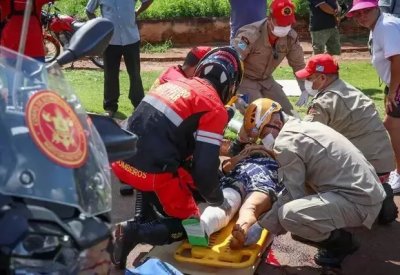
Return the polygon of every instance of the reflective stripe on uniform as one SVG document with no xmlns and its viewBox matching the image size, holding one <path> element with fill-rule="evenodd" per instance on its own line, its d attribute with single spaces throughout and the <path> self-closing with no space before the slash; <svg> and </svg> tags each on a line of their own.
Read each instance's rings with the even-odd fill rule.
<svg viewBox="0 0 400 275">
<path fill-rule="evenodd" d="M 143 100 L 143 101 L 148 103 L 151 105 L 166 116 L 175 126 L 179 126 L 182 122 L 183 118 L 176 113 L 172 108 L 163 102 L 163 101 L 156 97 L 151 95 L 147 95 Z"/>
<path fill-rule="evenodd" d="M 196 140 L 217 145 L 220 146 L 222 141 L 223 137 L 222 135 L 211 132 L 200 130 L 198 132 L 197 130 Z"/>
</svg>

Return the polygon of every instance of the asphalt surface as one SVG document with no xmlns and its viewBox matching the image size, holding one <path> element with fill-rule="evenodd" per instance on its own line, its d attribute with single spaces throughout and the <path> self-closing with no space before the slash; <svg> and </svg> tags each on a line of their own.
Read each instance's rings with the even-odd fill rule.
<svg viewBox="0 0 400 275">
<path fill-rule="evenodd" d="M 346 258 L 340 270 L 323 270 L 313 262 L 313 257 L 316 252 L 316 248 L 294 241 L 289 234 L 282 235 L 275 238 L 272 247 L 272 252 L 280 266 L 269 265 L 263 260 L 254 274 L 278 275 L 285 274 L 289 275 L 338 274 L 387 275 L 400 275 L 400 214 L 396 221 L 387 226 L 374 225 L 371 231 L 364 228 L 354 228 L 348 230 L 355 234 L 361 245 L 360 249 L 350 256 Z M 119 191 L 120 185 L 117 181 L 113 186 L 113 207 L 112 216 L 114 224 L 132 218 L 134 206 L 133 196 L 120 196 Z M 158 69 L 161 63 L 167 67 L 183 59 L 190 48 L 182 48 L 180 49 L 170 49 L 169 53 L 148 55 L 150 56 L 142 55 L 142 69 L 154 70 L 156 66 Z M 361 60 L 366 60 L 370 58 L 364 47 L 349 47 L 342 54 L 341 59 Z M 128 268 L 133 266 L 131 264 L 152 248 L 148 245 L 139 245 L 130 253 L 127 263 Z M 395 197 L 396 205 L 400 208 L 400 194 Z M 124 274 L 124 271 L 120 271 L 113 269 L 111 274 Z M 303 44 L 306 53 L 309 45 Z M 155 62 L 154 66 L 150 65 Z"/>
<path fill-rule="evenodd" d="M 400 215 L 397 220 L 391 224 L 387 226 L 374 225 L 371 231 L 364 228 L 348 229 L 354 233 L 361 244 L 360 249 L 350 256 L 345 259 L 341 270 L 335 270 L 335 274 L 390 275 L 400 275 Z M 292 240 L 289 233 L 275 238 L 272 247 L 273 254 L 280 264 L 279 268 L 262 262 L 255 273 L 260 274 L 273 275 L 288 274 L 310 275 L 319 274 L 327 274 L 313 262 L 313 257 L 316 251 L 315 248 Z M 130 219 L 132 216 L 134 205 L 133 196 L 121 196 L 119 192 L 120 183 L 113 184 L 113 208 L 112 215 L 114 223 Z M 139 254 L 148 252 L 152 247 L 148 245 L 141 245 L 133 250 L 128 259 L 128 267 L 132 266 L 133 261 L 137 258 Z M 395 197 L 396 204 L 400 209 L 400 194 Z M 113 269 L 112 274 L 124 274 L 124 272 Z"/>
</svg>

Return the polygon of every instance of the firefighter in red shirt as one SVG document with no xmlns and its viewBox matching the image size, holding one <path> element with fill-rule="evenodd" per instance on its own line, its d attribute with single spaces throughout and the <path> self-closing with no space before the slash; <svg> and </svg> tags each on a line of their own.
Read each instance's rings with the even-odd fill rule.
<svg viewBox="0 0 400 275">
<path fill-rule="evenodd" d="M 165 71 L 155 80 L 150 89 L 153 90 L 159 86 L 159 85 L 164 84 L 169 81 L 178 79 L 182 77 L 186 78 L 190 78 L 194 76 L 195 69 L 199 62 L 211 49 L 211 47 L 203 46 L 195 46 L 188 52 L 182 65 L 176 65 L 170 67 Z M 133 188 L 124 184 L 120 188 L 120 194 L 131 194 Z M 143 194 L 136 190 L 136 198 L 139 196 L 143 196 Z M 233 108 L 230 114 L 229 112 L 230 117 L 233 117 L 234 112 Z M 139 214 L 135 214 L 136 217 Z"/>
<path fill-rule="evenodd" d="M 175 80 L 182 77 L 189 78 L 193 77 L 195 71 L 196 65 L 197 67 L 199 61 L 211 50 L 211 47 L 202 46 L 198 46 L 192 48 L 188 53 L 182 65 L 177 65 L 170 67 L 157 78 L 153 84 L 150 90 L 154 89 L 160 85 L 165 83 L 171 80 Z"/>
<path fill-rule="evenodd" d="M 15 51 L 18 51 L 19 47 L 24 12 L 27 0 L 4 0 L 0 1 L 1 19 L 1 26 L 0 28 L 1 32 L 0 45 Z M 44 63 L 45 60 L 45 54 L 42 30 L 40 19 L 42 6 L 50 2 L 50 0 L 32 0 L 32 9 L 29 24 L 29 28 L 27 34 L 26 45 L 24 54 Z"/>
<path fill-rule="evenodd" d="M 113 262 L 121 268 L 125 267 L 126 257 L 136 244 L 143 242 L 155 245 L 161 245 L 184 239 L 186 235 L 181 223 L 182 219 L 199 216 L 199 211 L 192 192 L 197 191 L 205 201 L 214 206 L 227 206 L 218 179 L 219 157 L 219 151 L 225 129 L 228 119 L 228 115 L 224 105 L 234 96 L 243 74 L 243 68 L 238 54 L 231 46 L 212 49 L 200 62 L 196 68 L 193 79 L 181 78 L 167 82 L 148 93 L 128 121 L 128 129 L 138 135 L 137 153 L 133 157 L 123 162 L 112 163 L 112 168 L 119 179 L 137 189 L 155 193 L 166 216 L 147 223 L 136 221 L 121 224 L 117 226 L 114 247 Z M 191 159 L 190 165 L 186 165 L 189 158 Z"/>
</svg>

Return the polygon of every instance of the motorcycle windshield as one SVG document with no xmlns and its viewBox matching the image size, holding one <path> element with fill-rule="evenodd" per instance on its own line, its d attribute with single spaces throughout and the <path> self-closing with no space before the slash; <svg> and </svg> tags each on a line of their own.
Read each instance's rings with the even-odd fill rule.
<svg viewBox="0 0 400 275">
<path fill-rule="evenodd" d="M 97 215 L 111 210 L 111 181 L 110 172 L 106 150 L 97 131 L 91 122 L 75 93 L 65 80 L 60 68 L 56 65 L 49 69 L 41 63 L 16 53 L 0 47 L 0 193 L 13 196 L 57 203 L 74 207 L 78 209 L 87 216 Z"/>
</svg>

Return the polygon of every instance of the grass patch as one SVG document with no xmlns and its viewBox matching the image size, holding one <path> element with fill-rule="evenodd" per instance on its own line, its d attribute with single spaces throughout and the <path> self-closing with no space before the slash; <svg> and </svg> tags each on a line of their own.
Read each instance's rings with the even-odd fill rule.
<svg viewBox="0 0 400 275">
<path fill-rule="evenodd" d="M 173 43 L 172 43 L 171 39 L 169 39 L 165 41 L 165 42 L 157 44 L 153 44 L 149 43 L 146 41 L 144 41 L 140 51 L 142 53 L 150 53 L 148 54 L 155 53 L 164 53 L 169 49 L 173 47 Z"/>
<path fill-rule="evenodd" d="M 379 86 L 378 76 L 369 62 L 363 61 L 357 62 L 341 62 L 340 67 L 340 77 L 344 80 L 361 90 L 373 100 L 380 115 L 383 119 L 384 112 L 382 87 Z M 85 108 L 89 111 L 99 113 L 103 112 L 102 104 L 103 98 L 103 73 L 99 70 L 65 70 L 66 77 L 75 89 Z M 120 71 L 120 91 L 121 93 L 119 105 L 119 111 L 127 115 L 131 114 L 132 110 L 131 104 L 128 98 L 129 81 L 126 71 Z M 161 72 L 161 71 L 154 71 L 150 72 L 142 72 L 142 80 L 146 92 Z M 294 79 L 292 69 L 287 66 L 277 68 L 274 74 L 275 79 Z M 299 114 L 304 117 L 308 107 L 298 107 L 294 105 L 298 99 L 297 97 L 289 97 L 289 99 Z M 233 133 L 228 133 L 229 138 Z"/>
<path fill-rule="evenodd" d="M 103 72 L 100 70 L 83 70 L 65 69 L 65 76 L 77 93 L 86 110 L 90 112 L 103 113 Z M 129 99 L 128 100 L 129 86 L 129 79 L 126 71 L 120 71 L 120 86 L 119 111 L 127 116 L 131 114 L 133 108 Z M 154 71 L 142 73 L 142 80 L 145 91 L 147 91 L 162 71 Z"/>
</svg>

